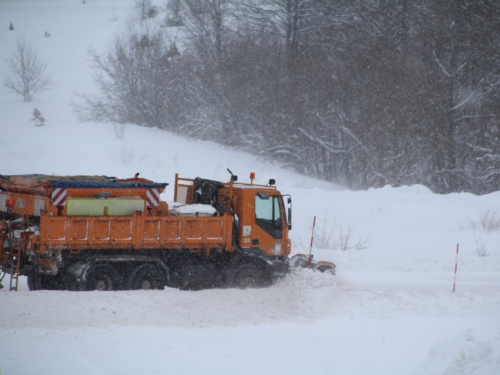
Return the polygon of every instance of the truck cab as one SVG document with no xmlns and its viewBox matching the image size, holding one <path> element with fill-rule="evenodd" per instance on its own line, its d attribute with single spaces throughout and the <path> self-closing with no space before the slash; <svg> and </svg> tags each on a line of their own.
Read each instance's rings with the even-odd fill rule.
<svg viewBox="0 0 500 375">
<path fill-rule="evenodd" d="M 208 204 L 217 208 L 218 215 L 225 215 L 229 214 L 232 218 L 232 244 L 224 249 L 228 260 L 224 268 L 227 272 L 225 278 L 230 285 L 244 288 L 249 287 L 258 287 L 266 285 L 278 277 L 288 273 L 288 256 L 291 252 L 291 242 L 289 238 L 289 232 L 291 228 L 291 197 L 280 193 L 275 186 L 275 182 L 272 178 L 266 185 L 253 183 L 256 174 L 250 173 L 250 183 L 237 182 L 237 177 L 231 174 L 230 182 L 224 183 L 210 180 L 181 178 L 176 175 L 174 198 L 175 204 L 186 204 L 197 203 Z"/>
<path fill-rule="evenodd" d="M 286 257 L 290 254 L 291 248 L 289 237 L 289 232 L 291 225 L 289 218 L 291 210 L 286 209 L 283 197 L 278 190 L 269 188 L 270 186 L 258 187 L 240 186 L 236 185 L 234 188 L 236 211 L 239 221 L 239 228 L 238 245 L 243 251 L 256 254 L 259 253 L 264 256 L 271 257 Z"/>
<path fill-rule="evenodd" d="M 176 175 L 174 199 L 177 203 L 185 204 L 198 203 L 210 204 L 217 207 L 220 215 L 229 209 L 234 216 L 233 225 L 233 242 L 234 248 L 250 254 L 272 259 L 285 259 L 291 252 L 291 242 L 289 238 L 289 232 L 291 228 L 291 197 L 280 193 L 275 186 L 275 182 L 272 178 L 267 185 L 253 184 L 255 174 L 251 173 L 251 183 L 245 183 L 237 182 L 237 177 L 233 176 L 228 184 L 210 180 L 181 178 Z"/>
</svg>

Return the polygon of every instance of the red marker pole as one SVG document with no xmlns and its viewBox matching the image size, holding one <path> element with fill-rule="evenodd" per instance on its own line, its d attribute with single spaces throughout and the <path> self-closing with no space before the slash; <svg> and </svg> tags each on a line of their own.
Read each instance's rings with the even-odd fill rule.
<svg viewBox="0 0 500 375">
<path fill-rule="evenodd" d="M 307 266 L 310 267 L 312 262 L 312 251 L 314 235 L 315 226 L 316 220 L 316 216 L 314 216 L 312 231 L 310 247 L 309 253 L 308 262 Z"/>
<path fill-rule="evenodd" d="M 455 292 L 456 286 L 456 278 L 457 272 L 458 260 L 459 244 L 457 243 L 456 253 L 455 270 L 454 275 L 453 292 Z"/>
</svg>

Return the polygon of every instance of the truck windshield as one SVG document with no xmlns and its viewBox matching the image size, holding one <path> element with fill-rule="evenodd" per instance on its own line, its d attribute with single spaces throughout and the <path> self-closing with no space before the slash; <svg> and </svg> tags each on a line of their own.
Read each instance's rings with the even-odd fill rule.
<svg viewBox="0 0 500 375">
<path fill-rule="evenodd" d="M 262 198 L 256 194 L 255 199 L 255 220 L 257 225 L 258 225 L 275 238 L 282 238 L 283 220 L 282 221 L 281 209 L 282 205 L 280 204 L 281 198 L 280 196 L 270 196 L 266 198 Z"/>
</svg>

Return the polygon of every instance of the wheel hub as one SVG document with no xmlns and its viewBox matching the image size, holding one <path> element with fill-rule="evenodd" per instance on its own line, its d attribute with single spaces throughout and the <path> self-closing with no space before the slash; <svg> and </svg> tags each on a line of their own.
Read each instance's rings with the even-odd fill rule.
<svg viewBox="0 0 500 375">
<path fill-rule="evenodd" d="M 147 279 L 143 279 L 140 285 L 140 289 L 147 290 L 148 290 L 152 289 L 152 285 L 151 281 Z"/>
<path fill-rule="evenodd" d="M 109 286 L 109 280 L 105 279 L 98 279 L 95 285 L 95 290 L 102 291 L 106 291 L 110 289 Z"/>
</svg>

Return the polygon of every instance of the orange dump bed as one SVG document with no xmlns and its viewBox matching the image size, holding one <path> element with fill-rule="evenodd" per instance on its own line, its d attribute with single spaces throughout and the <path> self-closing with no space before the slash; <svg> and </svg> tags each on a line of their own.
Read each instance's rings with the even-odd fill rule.
<svg viewBox="0 0 500 375">
<path fill-rule="evenodd" d="M 204 217 L 165 217 L 149 216 L 138 213 L 131 216 L 113 217 L 100 216 L 74 217 L 42 215 L 40 219 L 40 233 L 38 242 L 42 253 L 48 250 L 69 250 L 73 252 L 89 249 L 128 249 L 132 250 L 147 249 L 202 249 L 207 250 L 216 248 L 232 251 L 232 217 L 228 214 L 222 216 Z"/>
</svg>

